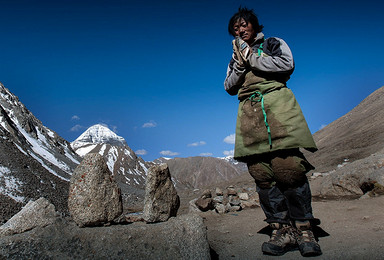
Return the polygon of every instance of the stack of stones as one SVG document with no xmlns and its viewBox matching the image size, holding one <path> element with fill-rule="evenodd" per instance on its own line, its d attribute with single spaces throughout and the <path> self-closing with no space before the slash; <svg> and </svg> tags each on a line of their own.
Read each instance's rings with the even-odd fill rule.
<svg viewBox="0 0 384 260">
<path fill-rule="evenodd" d="M 229 212 L 234 212 L 239 211 L 245 208 L 255 208 L 260 206 L 257 194 L 256 192 L 248 192 L 241 189 L 239 191 L 233 186 L 229 186 L 224 191 L 220 188 L 217 187 L 214 192 L 214 196 L 212 196 L 212 192 L 208 189 L 204 191 L 200 197 L 191 201 L 190 204 L 190 211 L 199 211 L 203 212 L 213 210 L 218 213 L 223 214 Z"/>
</svg>

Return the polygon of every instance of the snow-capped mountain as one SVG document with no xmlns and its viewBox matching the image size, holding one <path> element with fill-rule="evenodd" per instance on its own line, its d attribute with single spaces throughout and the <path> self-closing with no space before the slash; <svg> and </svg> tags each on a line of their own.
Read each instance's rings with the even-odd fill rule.
<svg viewBox="0 0 384 260">
<path fill-rule="evenodd" d="M 114 175 L 124 194 L 124 187 L 135 187 L 140 189 L 144 188 L 147 171 L 153 164 L 167 163 L 170 169 L 173 181 L 177 189 L 199 188 L 220 181 L 224 181 L 239 175 L 246 171 L 246 165 L 235 161 L 232 157 L 218 158 L 208 157 L 170 158 L 159 158 L 151 162 L 145 162 L 132 151 L 127 144 L 124 138 L 117 135 L 106 126 L 101 124 L 97 124 L 90 127 L 75 140 L 71 144 L 72 148 L 81 156 L 91 152 L 103 155 L 107 162 L 108 167 Z"/>
<path fill-rule="evenodd" d="M 71 144 L 72 147 L 81 157 L 88 153 L 99 153 L 104 157 L 110 170 L 119 184 L 123 191 L 128 188 L 133 187 L 144 189 L 148 168 L 144 160 L 136 155 L 128 145 L 123 137 L 117 135 L 106 126 L 101 124 L 97 124 L 90 127 L 75 140 Z"/>
<path fill-rule="evenodd" d="M 66 198 L 69 186 L 68 182 L 72 173 L 82 159 L 73 151 L 68 142 L 59 136 L 53 131 L 46 127 L 20 102 L 18 98 L 0 83 L 0 195 L 0 199 L 3 209 L 0 221 L 4 220 L 9 214 L 13 214 L 31 199 L 36 199 L 43 196 L 50 200 L 59 210 L 66 212 Z"/>
<path fill-rule="evenodd" d="M 79 155 L 84 156 L 87 152 L 86 148 L 85 150 L 81 149 L 90 145 L 101 144 L 109 144 L 115 146 L 123 146 L 127 145 L 125 139 L 119 136 L 109 129 L 108 127 L 101 124 L 97 124 L 90 127 L 75 140 L 71 144 L 72 148 L 78 150 L 76 151 Z"/>
</svg>

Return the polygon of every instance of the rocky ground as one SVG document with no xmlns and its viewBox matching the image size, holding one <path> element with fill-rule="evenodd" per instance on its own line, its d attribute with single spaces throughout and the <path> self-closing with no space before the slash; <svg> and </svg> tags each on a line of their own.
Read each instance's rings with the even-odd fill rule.
<svg viewBox="0 0 384 260">
<path fill-rule="evenodd" d="M 315 196 L 313 203 L 313 209 L 315 217 L 319 218 L 322 222 L 317 232 L 319 236 L 319 241 L 324 254 L 314 259 L 383 259 L 384 251 L 382 244 L 384 233 L 384 196 L 373 197 L 356 195 L 354 196 L 346 196 L 342 199 L 323 199 Z M 212 211 L 200 213 L 204 220 L 208 233 L 208 240 L 211 247 L 212 259 L 297 259 L 301 257 L 299 251 L 288 252 L 283 256 L 278 257 L 263 255 L 261 251 L 261 244 L 268 240 L 269 236 L 263 232 L 267 226 L 264 220 L 265 216 L 261 208 L 254 208 L 231 213 L 219 214 Z M 252 192 L 256 189 L 252 179 L 248 174 L 244 174 L 229 184 Z M 202 190 L 186 193 L 181 193 L 181 204 L 180 213 L 185 214 L 188 210 L 188 201 L 198 196 Z M 313 190 L 319 190 L 318 183 L 312 179 L 311 184 Z M 222 183 L 216 186 L 223 187 L 229 183 Z"/>
<path fill-rule="evenodd" d="M 17 259 L 21 256 L 28 256 L 32 259 L 38 259 L 41 251 L 52 259 L 58 259 L 62 257 L 69 259 L 73 256 L 78 256 L 78 259 L 87 259 L 89 252 L 94 251 L 101 256 L 110 256 L 114 259 L 148 259 L 149 255 L 154 259 L 160 259 L 155 254 L 160 254 L 162 259 L 182 253 L 188 255 L 188 259 L 197 259 L 191 251 L 184 252 L 186 244 L 176 244 L 186 234 L 179 228 L 174 229 L 182 232 L 177 233 L 178 239 L 173 239 L 171 250 L 164 245 L 171 242 L 163 242 L 170 237 L 175 238 L 173 223 L 178 223 L 176 219 L 160 225 L 146 224 L 141 222 L 130 225 L 115 225 L 108 227 L 78 229 L 74 223 L 63 219 L 64 223 L 58 222 L 54 225 L 29 231 L 12 237 L 6 237 L 0 240 L 2 244 L 0 257 L 6 255 L 11 256 L 11 259 Z M 313 258 L 318 259 L 383 259 L 384 251 L 382 244 L 384 233 L 384 196 L 370 197 L 366 195 L 358 199 L 340 200 L 324 200 L 316 199 L 313 203 L 314 215 L 322 221 L 317 233 L 324 254 Z M 296 259 L 301 258 L 299 251 L 292 251 L 278 257 L 263 255 L 260 249 L 263 242 L 270 238 L 265 233 L 266 224 L 263 220 L 265 216 L 260 208 L 252 208 L 230 213 L 221 214 L 211 211 L 199 213 L 207 230 L 207 236 L 212 259 Z M 186 218 L 189 210 L 188 203 L 191 199 L 198 197 L 202 190 L 180 193 L 181 207 L 177 218 Z M 248 175 L 244 175 L 230 183 L 234 186 L 254 193 L 254 184 Z M 105 251 L 99 243 L 101 237 L 102 245 L 110 244 Z M 195 226 L 190 229 L 189 237 L 196 232 Z M 188 250 L 198 250 L 192 244 L 188 244 Z M 167 228 L 158 230 L 150 227 L 163 227 Z M 217 185 L 223 188 L 227 183 Z M 51 241 L 63 241 L 58 244 Z M 125 258 L 128 254 L 133 258 Z"/>
<path fill-rule="evenodd" d="M 384 233 L 384 196 L 373 198 L 368 198 L 359 200 L 335 201 L 318 201 L 313 203 L 314 215 L 322 220 L 321 228 L 319 242 L 322 248 L 323 255 L 314 258 L 317 259 L 383 259 L 384 251 L 382 244 Z M 282 256 L 278 257 L 263 255 L 261 251 L 261 244 L 269 238 L 267 235 L 259 233 L 267 224 L 263 221 L 264 215 L 261 208 L 244 210 L 239 212 L 220 215 L 211 212 L 201 213 L 208 231 L 208 238 L 213 254 L 213 259 L 297 259 L 301 257 L 300 252 L 296 251 L 289 252 Z"/>
</svg>

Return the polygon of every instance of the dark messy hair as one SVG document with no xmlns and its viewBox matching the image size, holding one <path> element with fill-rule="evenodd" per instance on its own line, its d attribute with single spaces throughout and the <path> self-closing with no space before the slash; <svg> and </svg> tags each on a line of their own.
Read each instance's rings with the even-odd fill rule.
<svg viewBox="0 0 384 260">
<path fill-rule="evenodd" d="M 258 18 L 257 17 L 252 8 L 251 10 L 250 10 L 245 7 L 239 7 L 239 8 L 238 12 L 233 15 L 230 20 L 228 26 L 228 31 L 232 36 L 236 36 L 234 29 L 234 24 L 243 18 L 247 24 L 251 22 L 252 26 L 256 33 L 262 32 L 262 30 L 264 26 L 259 24 Z"/>
</svg>

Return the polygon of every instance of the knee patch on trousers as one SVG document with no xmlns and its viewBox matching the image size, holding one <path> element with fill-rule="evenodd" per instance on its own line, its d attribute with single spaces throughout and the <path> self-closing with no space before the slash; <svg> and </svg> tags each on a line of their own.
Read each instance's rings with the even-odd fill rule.
<svg viewBox="0 0 384 260">
<path fill-rule="evenodd" d="M 276 181 L 282 184 L 292 187 L 299 185 L 306 181 L 306 175 L 305 175 L 308 171 L 306 164 L 307 162 L 301 158 L 293 156 L 284 158 L 277 157 L 272 160 L 272 168 Z"/>
<path fill-rule="evenodd" d="M 274 185 L 273 177 L 273 173 L 271 169 L 267 164 L 263 163 L 250 163 L 246 166 L 248 166 L 248 170 L 250 174 L 255 180 L 256 184 L 261 188 L 269 188 Z"/>
</svg>

